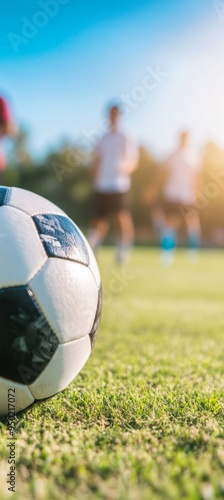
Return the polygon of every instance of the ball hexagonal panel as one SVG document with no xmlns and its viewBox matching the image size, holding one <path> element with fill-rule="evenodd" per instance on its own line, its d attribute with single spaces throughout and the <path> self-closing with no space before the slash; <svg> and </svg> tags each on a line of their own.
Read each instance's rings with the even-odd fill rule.
<svg viewBox="0 0 224 500">
<path fill-rule="evenodd" d="M 85 364 L 91 353 L 91 345 L 89 335 L 76 341 L 65 344 L 59 346 L 54 356 L 44 371 L 33 384 L 28 387 L 36 400 L 39 400 L 50 397 L 65 389 L 77 375 Z"/>
<path fill-rule="evenodd" d="M 47 214 L 34 216 L 33 218 L 40 236 L 42 242 L 46 252 L 49 257 L 56 257 L 81 263 L 87 266 L 89 265 L 89 257 L 87 247 L 77 227 L 73 221 L 66 216 Z"/>
<path fill-rule="evenodd" d="M 98 287 L 100 290 L 101 284 L 101 279 L 99 270 L 97 262 L 95 256 L 91 247 L 85 236 L 82 234 L 80 230 L 79 229 L 80 234 L 81 234 L 84 241 L 88 250 L 89 258 L 89 266 L 92 272 Z"/>
<path fill-rule="evenodd" d="M 15 288 L 0 289 L 0 314 L 1 322 L 0 345 L 0 377 L 5 378 L 17 383 L 26 384 L 34 382 L 46 367 L 57 349 L 58 345 L 58 340 L 49 325 L 46 319 L 36 303 L 32 292 L 26 287 L 15 287 Z"/>
<path fill-rule="evenodd" d="M 86 336 L 90 333 L 93 325 L 96 314 L 99 294 L 97 285 L 93 276 L 89 268 L 78 263 L 55 258 L 49 258 L 45 265 L 29 284 L 40 307 L 56 334 L 61 344 Z"/>
<path fill-rule="evenodd" d="M 31 217 L 13 208 L 6 206 L 0 208 L 0 230 L 1 234 L 0 245 L 0 287 L 2 287 L 26 285 L 29 281 L 43 265 L 47 260 L 47 256 L 42 245 L 34 224 Z"/>
<path fill-rule="evenodd" d="M 22 211 L 31 216 L 38 214 L 45 213 L 45 214 L 50 213 L 65 215 L 65 213 L 58 207 L 43 197 L 26 190 L 19 188 L 12 187 L 14 188 L 10 188 L 8 197 L 7 198 L 7 205 L 21 210 Z"/>
</svg>

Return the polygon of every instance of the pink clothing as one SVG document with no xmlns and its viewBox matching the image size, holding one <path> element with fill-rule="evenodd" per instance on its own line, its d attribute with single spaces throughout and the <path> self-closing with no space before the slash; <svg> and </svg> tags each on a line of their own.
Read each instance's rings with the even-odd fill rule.
<svg viewBox="0 0 224 500">
<path fill-rule="evenodd" d="M 0 125 L 4 125 L 5 124 L 11 120 L 9 108 L 5 100 L 1 97 L 0 98 Z M 0 142 L 0 171 L 2 171 L 5 167 L 5 158 L 3 153 L 1 150 L 1 140 Z"/>
<path fill-rule="evenodd" d="M 5 100 L 1 96 L 0 99 L 0 125 L 9 122 L 11 120 L 9 108 Z"/>
<path fill-rule="evenodd" d="M 0 151 L 0 172 L 4 170 L 5 166 L 5 159 L 4 155 L 2 151 Z M 1 148 L 1 144 L 0 146 Z"/>
</svg>

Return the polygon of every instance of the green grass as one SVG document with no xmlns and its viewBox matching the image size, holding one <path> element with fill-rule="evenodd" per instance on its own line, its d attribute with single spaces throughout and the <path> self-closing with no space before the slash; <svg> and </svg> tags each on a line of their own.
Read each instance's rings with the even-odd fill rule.
<svg viewBox="0 0 224 500">
<path fill-rule="evenodd" d="M 124 278 L 113 263 L 113 254 L 111 250 L 101 250 L 99 261 L 102 272 L 105 300 L 101 329 L 93 354 L 81 373 L 63 393 L 19 416 L 17 421 L 18 437 L 16 448 L 17 461 L 16 470 L 16 492 L 13 499 L 142 500 L 173 499 L 208 500 L 224 498 L 224 409 L 223 405 L 224 353 L 224 254 L 220 252 L 204 252 L 198 265 L 188 262 L 185 253 L 180 251 L 172 269 L 161 269 L 158 252 L 145 249 L 135 251 Z M 1 425 L 0 452 L 0 500 L 7 498 L 6 474 L 8 470 L 7 432 L 3 421 Z"/>
</svg>

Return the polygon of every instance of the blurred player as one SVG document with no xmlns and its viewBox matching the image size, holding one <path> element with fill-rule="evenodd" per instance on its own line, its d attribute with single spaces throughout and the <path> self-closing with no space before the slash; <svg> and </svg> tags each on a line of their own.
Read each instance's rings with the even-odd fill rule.
<svg viewBox="0 0 224 500">
<path fill-rule="evenodd" d="M 16 134 L 16 130 L 15 126 L 12 122 L 9 107 L 6 101 L 3 97 L 0 96 L 0 184 L 4 184 L 4 179 L 5 159 L 4 155 L 2 151 L 1 146 L 2 139 L 6 136 L 13 136 Z"/>
<path fill-rule="evenodd" d="M 177 232 L 184 218 L 187 230 L 190 253 L 192 257 L 196 257 L 200 246 L 201 234 L 200 222 L 198 212 L 195 208 L 196 196 L 201 180 L 202 161 L 199 154 L 190 143 L 188 132 L 183 132 L 180 136 L 177 149 L 171 154 L 166 163 L 163 173 L 162 203 L 164 214 L 164 221 L 161 238 L 162 260 L 165 265 L 172 264 L 177 243 Z"/>
<path fill-rule="evenodd" d="M 92 228 L 89 233 L 89 242 L 95 252 L 104 239 L 108 232 L 110 219 L 114 218 L 118 231 L 117 256 L 117 262 L 123 264 L 127 258 L 134 241 L 134 228 L 130 208 L 130 204 L 129 193 L 131 185 L 131 181 L 130 174 L 137 168 L 138 160 L 138 149 L 126 133 L 120 130 L 119 123 L 121 112 L 119 105 L 112 105 L 109 110 L 109 131 L 103 135 L 95 151 L 95 156 L 92 168 L 92 173 L 94 181 L 95 199 L 95 210 Z"/>
</svg>

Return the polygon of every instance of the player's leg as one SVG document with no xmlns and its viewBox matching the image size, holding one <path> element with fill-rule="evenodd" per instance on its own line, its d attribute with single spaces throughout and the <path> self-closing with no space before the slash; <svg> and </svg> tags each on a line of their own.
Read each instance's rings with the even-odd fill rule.
<svg viewBox="0 0 224 500">
<path fill-rule="evenodd" d="M 135 231 L 134 230 L 134 226 L 131 213 L 128 209 L 120 209 L 114 214 L 115 220 L 118 230 L 117 254 L 116 258 L 119 264 L 124 264 L 128 258 L 134 242 Z"/>
<path fill-rule="evenodd" d="M 104 218 L 95 218 L 92 223 L 92 225 L 88 233 L 87 238 L 94 252 L 96 252 L 100 245 L 101 245 L 107 234 L 109 229 L 109 225 L 108 221 Z"/>
<path fill-rule="evenodd" d="M 178 206 L 174 206 L 174 204 L 165 203 L 164 208 L 164 223 L 161 234 L 161 242 L 160 240 L 161 248 L 161 260 L 163 265 L 168 266 L 172 265 L 173 261 L 174 261 L 175 253 L 177 245 L 177 232 L 180 225 L 180 215 L 178 210 Z"/>
<path fill-rule="evenodd" d="M 161 207 L 160 206 L 156 206 L 152 208 L 151 213 L 151 218 L 153 230 L 157 238 L 161 239 L 161 234 L 163 233 L 164 225 L 164 213 Z"/>
<path fill-rule="evenodd" d="M 94 252 L 96 252 L 100 245 L 101 245 L 107 234 L 109 229 L 108 214 L 109 216 L 110 205 L 109 207 L 110 202 L 107 195 L 103 193 L 96 193 L 95 198 L 93 210 L 94 213 L 92 222 L 91 227 L 88 233 L 87 238 Z"/>
<path fill-rule="evenodd" d="M 188 251 L 189 256 L 193 258 L 193 259 L 198 258 L 200 248 L 201 244 L 201 229 L 200 218 L 198 213 L 197 210 L 193 209 L 189 209 L 185 215 L 185 219 L 187 227 L 188 239 L 188 245 L 189 253 Z"/>
</svg>

